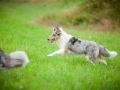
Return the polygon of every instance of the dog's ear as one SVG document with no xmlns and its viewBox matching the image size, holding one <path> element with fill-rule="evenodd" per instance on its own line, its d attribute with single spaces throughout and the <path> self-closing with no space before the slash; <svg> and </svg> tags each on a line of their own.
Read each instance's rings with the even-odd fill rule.
<svg viewBox="0 0 120 90">
<path fill-rule="evenodd" d="M 55 26 L 54 31 L 58 31 L 56 30 L 60 31 L 58 27 L 56 27 Z"/>
<path fill-rule="evenodd" d="M 57 30 L 60 30 L 58 29 L 60 28 L 56 27 Z"/>
<path fill-rule="evenodd" d="M 62 32 L 61 31 L 59 27 L 55 27 L 54 30 L 54 31 L 58 32 Z"/>
</svg>

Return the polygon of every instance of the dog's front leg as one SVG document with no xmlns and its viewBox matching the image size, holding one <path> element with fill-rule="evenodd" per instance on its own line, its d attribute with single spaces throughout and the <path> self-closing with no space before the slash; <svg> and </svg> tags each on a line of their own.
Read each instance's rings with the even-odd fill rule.
<svg viewBox="0 0 120 90">
<path fill-rule="evenodd" d="M 46 55 L 50 57 L 55 55 L 58 54 L 64 54 L 65 50 L 63 49 L 59 49 L 59 50 L 52 53 L 53 54 Z"/>
</svg>

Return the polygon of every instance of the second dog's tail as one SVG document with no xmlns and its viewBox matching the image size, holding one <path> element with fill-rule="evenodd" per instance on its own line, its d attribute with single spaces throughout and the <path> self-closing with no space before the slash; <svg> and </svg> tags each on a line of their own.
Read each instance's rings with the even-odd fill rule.
<svg viewBox="0 0 120 90">
<path fill-rule="evenodd" d="M 19 66 L 23 66 L 29 62 L 29 60 L 26 53 L 23 51 L 14 51 L 16 52 L 12 52 L 8 55 L 10 55 L 10 66 L 12 67 Z"/>
<path fill-rule="evenodd" d="M 114 57 L 117 55 L 117 52 L 113 51 L 110 51 L 105 48 L 106 47 L 100 46 L 99 48 L 100 54 L 104 56 L 105 57 L 113 58 Z"/>
</svg>

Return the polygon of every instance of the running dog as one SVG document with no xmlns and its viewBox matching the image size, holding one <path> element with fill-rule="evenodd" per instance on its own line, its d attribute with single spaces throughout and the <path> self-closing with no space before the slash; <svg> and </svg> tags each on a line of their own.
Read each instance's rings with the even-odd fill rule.
<svg viewBox="0 0 120 90">
<path fill-rule="evenodd" d="M 9 54 L 4 53 L 4 51 L 0 49 L 0 70 L 9 69 L 15 67 L 22 66 L 26 65 L 29 61 L 29 60 L 26 53 L 23 51 L 18 51 L 12 52 Z"/>
<path fill-rule="evenodd" d="M 77 38 L 71 35 L 66 33 L 62 28 L 55 27 L 53 30 L 53 31 L 52 35 L 48 38 L 48 41 L 52 42 L 51 43 L 55 41 L 56 41 L 58 46 L 59 46 L 60 49 L 59 50 L 52 53 L 53 54 L 46 55 L 50 57 L 55 55 L 58 54 L 72 53 L 79 54 L 85 54 L 87 59 L 93 64 L 95 64 L 95 61 L 98 60 L 105 64 L 106 66 L 107 64 L 108 63 L 104 60 L 103 60 L 101 56 L 112 58 L 116 56 L 117 54 L 118 53 L 114 51 L 110 51 L 108 50 L 103 46 L 93 41 L 90 41 Z"/>
</svg>

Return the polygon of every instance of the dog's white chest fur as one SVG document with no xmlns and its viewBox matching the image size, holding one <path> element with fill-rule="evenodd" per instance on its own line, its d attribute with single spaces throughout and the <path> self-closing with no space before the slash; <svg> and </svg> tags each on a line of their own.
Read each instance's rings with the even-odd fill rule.
<svg viewBox="0 0 120 90">
<path fill-rule="evenodd" d="M 72 36 L 67 34 L 68 33 L 63 32 L 59 40 L 57 41 L 56 42 L 60 49 L 65 49 L 66 44 L 70 39 Z"/>
</svg>

